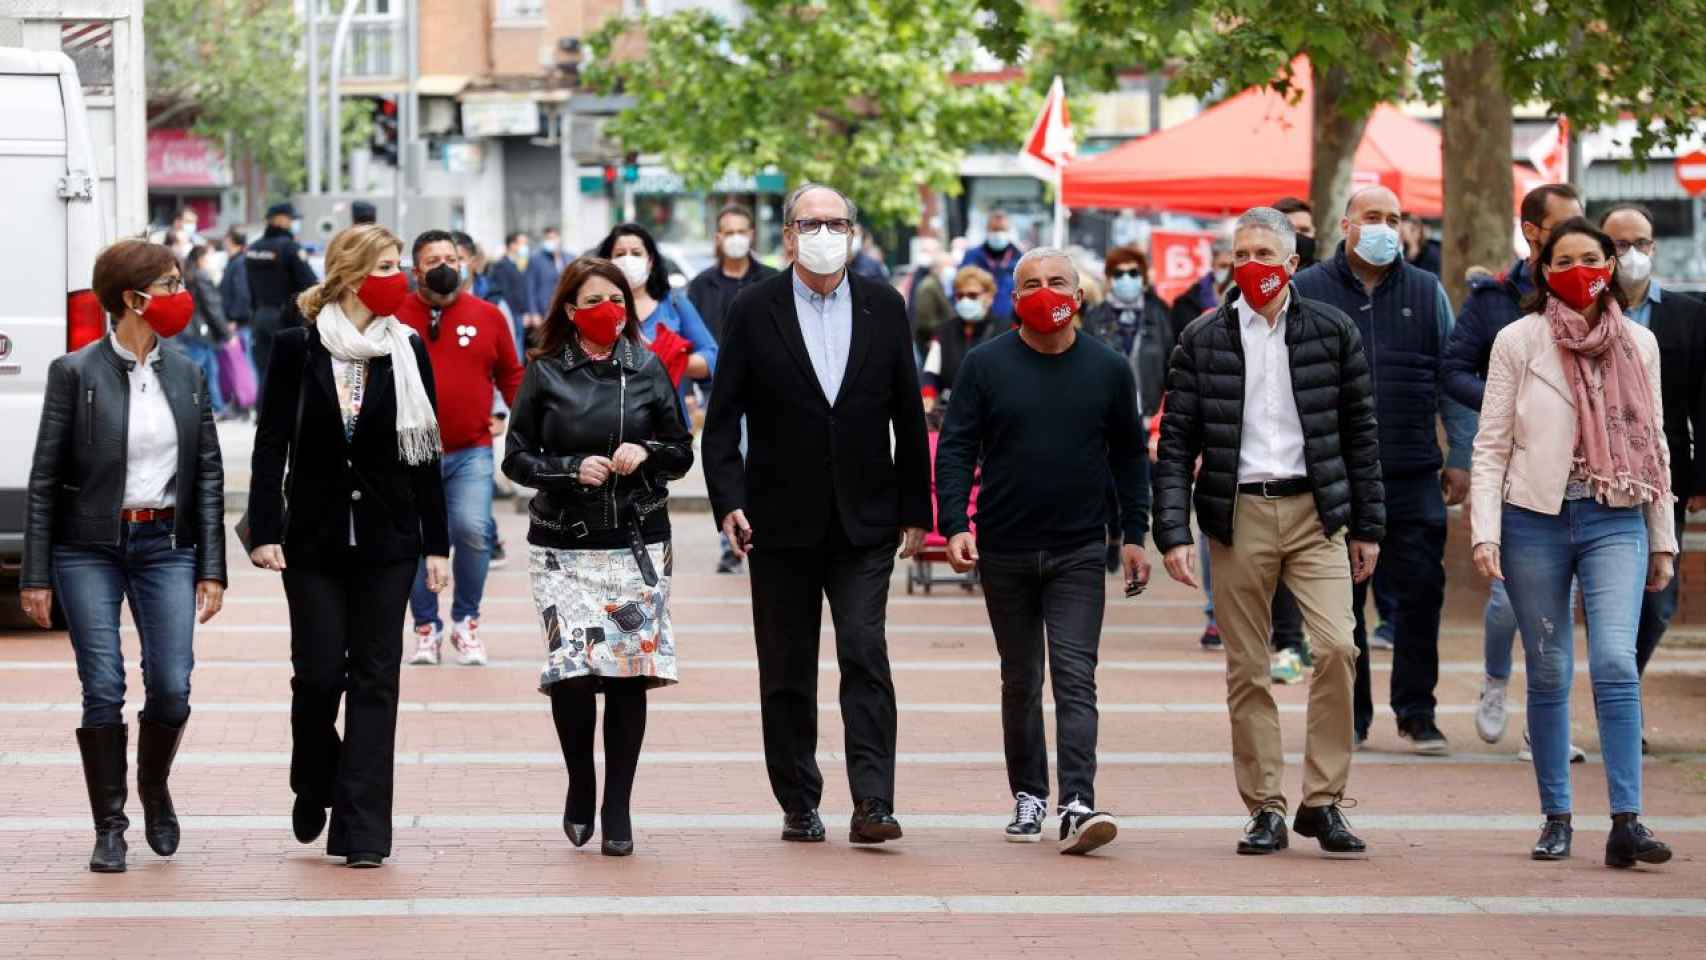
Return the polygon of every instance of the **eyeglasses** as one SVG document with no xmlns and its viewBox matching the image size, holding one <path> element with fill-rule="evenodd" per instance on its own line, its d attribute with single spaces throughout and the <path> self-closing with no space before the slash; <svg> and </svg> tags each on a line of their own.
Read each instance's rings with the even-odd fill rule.
<svg viewBox="0 0 1706 960">
<path fill-rule="evenodd" d="M 1645 254 L 1650 254 L 1655 246 L 1655 241 L 1649 237 L 1631 242 L 1618 241 L 1614 242 L 1614 248 L 1618 256 L 1626 254 L 1631 247 Z"/>
<path fill-rule="evenodd" d="M 181 275 L 159 279 L 148 285 L 142 292 L 146 293 L 156 287 L 163 287 L 167 294 L 174 294 L 183 290 L 185 285 Z"/>
<path fill-rule="evenodd" d="M 802 219 L 793 221 L 792 225 L 798 234 L 805 235 L 816 235 L 826 226 L 832 235 L 845 235 L 849 233 L 852 227 L 852 221 L 846 218 L 826 219 Z"/>
<path fill-rule="evenodd" d="M 1111 275 L 1115 278 L 1136 278 L 1141 277 L 1141 272 L 1137 267 L 1116 269 Z"/>
</svg>

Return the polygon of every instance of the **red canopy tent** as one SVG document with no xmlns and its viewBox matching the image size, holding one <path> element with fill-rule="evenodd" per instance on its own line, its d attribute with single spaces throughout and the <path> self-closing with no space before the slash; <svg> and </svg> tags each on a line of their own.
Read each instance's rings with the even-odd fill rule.
<svg viewBox="0 0 1706 960">
<path fill-rule="evenodd" d="M 1307 60 L 1300 58 L 1292 66 L 1292 84 L 1302 90 L 1296 105 L 1267 86 L 1250 88 L 1185 122 L 1106 152 L 1069 163 L 1063 173 L 1063 197 L 1068 208 L 1155 209 L 1210 216 L 1230 215 L 1289 196 L 1308 197 L 1313 150 L 1311 72 Z M 1353 185 L 1383 185 L 1396 192 L 1403 210 L 1429 218 L 1443 214 L 1442 139 L 1439 130 L 1384 103 L 1373 112 L 1353 162 Z M 1534 175 L 1516 166 L 1518 198 L 1529 187 Z"/>
</svg>

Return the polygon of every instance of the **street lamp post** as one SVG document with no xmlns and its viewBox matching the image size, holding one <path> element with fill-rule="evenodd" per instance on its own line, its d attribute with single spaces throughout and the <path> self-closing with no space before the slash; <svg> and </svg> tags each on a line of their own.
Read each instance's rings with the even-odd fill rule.
<svg viewBox="0 0 1706 960">
<path fill-rule="evenodd" d="M 321 191 L 323 158 L 319 93 L 320 79 L 318 13 L 321 0 L 306 0 L 305 56 L 307 76 L 306 145 L 308 183 L 307 190 L 310 195 L 318 195 Z"/>
<path fill-rule="evenodd" d="M 334 194 L 341 192 L 341 124 L 340 83 L 343 59 L 352 19 L 359 0 L 346 0 L 335 31 L 329 68 L 327 129 L 329 150 L 327 177 L 330 192 Z"/>
</svg>

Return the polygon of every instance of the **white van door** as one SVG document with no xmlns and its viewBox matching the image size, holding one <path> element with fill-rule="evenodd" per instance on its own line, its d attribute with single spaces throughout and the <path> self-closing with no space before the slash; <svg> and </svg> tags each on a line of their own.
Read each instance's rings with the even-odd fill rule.
<svg viewBox="0 0 1706 960">
<path fill-rule="evenodd" d="M 9 565 L 21 556 L 25 494 L 49 364 L 67 350 L 67 290 L 88 287 L 88 278 L 72 284 L 67 272 L 67 201 L 59 195 L 67 174 L 67 119 L 60 78 L 56 73 L 0 73 L 0 210 L 6 210 L 7 229 L 0 231 L 0 263 L 7 264 L 6 296 L 0 298 L 0 448 L 14 453 L 0 458 L 0 562 Z"/>
</svg>

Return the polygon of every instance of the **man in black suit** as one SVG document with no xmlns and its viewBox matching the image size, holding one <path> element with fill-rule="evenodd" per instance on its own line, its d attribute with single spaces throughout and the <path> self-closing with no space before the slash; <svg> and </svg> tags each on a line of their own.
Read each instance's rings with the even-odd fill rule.
<svg viewBox="0 0 1706 960">
<path fill-rule="evenodd" d="M 1613 205 L 1600 219 L 1601 229 L 1613 239 L 1618 257 L 1616 277 L 1629 304 L 1626 315 L 1636 323 L 1649 328 L 1657 340 L 1661 359 L 1662 414 L 1670 454 L 1672 493 L 1687 508 L 1674 511 L 1679 544 L 1687 512 L 1706 509 L 1706 455 L 1695 447 L 1706 430 L 1706 305 L 1677 291 L 1663 291 L 1652 273 L 1656 245 L 1651 211 L 1637 203 Z M 1659 644 L 1678 605 L 1678 577 L 1663 590 L 1644 594 L 1636 647 L 1638 668 L 1642 673 Z"/>
<path fill-rule="evenodd" d="M 526 363 L 527 343 L 527 330 L 537 324 L 537 318 L 532 312 L 524 273 L 531 253 L 528 235 L 518 231 L 507 235 L 505 255 L 493 262 L 490 268 L 491 300 L 505 308 L 509 312 L 516 348 L 522 361 Z"/>
<path fill-rule="evenodd" d="M 760 679 L 763 732 L 770 782 L 785 815 L 783 840 L 821 843 L 826 833 L 817 812 L 823 780 L 816 761 L 818 655 L 823 596 L 828 595 L 836 636 L 848 774 L 855 806 L 849 837 L 853 843 L 879 843 L 902 836 L 893 812 L 896 710 L 885 637 L 886 599 L 895 559 L 915 554 L 932 519 L 927 438 L 904 301 L 890 286 L 849 275 L 846 269 L 858 215 L 852 202 L 832 188 L 807 183 L 785 200 L 783 240 L 792 269 L 748 287 L 734 300 L 725 323 L 718 372 L 703 438 L 704 467 L 715 516 L 737 554 L 751 554 L 752 600 Z M 743 416 L 750 436 L 744 464 L 740 447 Z"/>
</svg>

